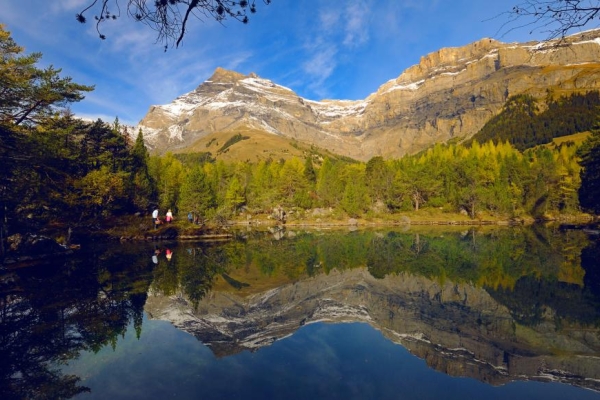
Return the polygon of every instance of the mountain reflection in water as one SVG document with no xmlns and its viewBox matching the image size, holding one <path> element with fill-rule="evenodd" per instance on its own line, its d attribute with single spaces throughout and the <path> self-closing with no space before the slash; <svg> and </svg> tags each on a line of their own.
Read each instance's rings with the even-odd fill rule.
<svg viewBox="0 0 600 400">
<path fill-rule="evenodd" d="M 402 345 L 433 368 L 452 376 L 471 377 L 497 386 L 516 380 L 562 382 L 600 392 L 600 245 L 581 231 L 533 227 L 459 231 L 425 230 L 336 233 L 293 231 L 239 233 L 235 241 L 219 244 L 185 243 L 159 243 L 155 245 L 115 245 L 56 264 L 4 272 L 2 279 L 2 301 L 0 358 L 11 361 L 0 367 L 1 398 L 71 397 L 86 390 L 75 374 L 65 373 L 59 366 L 85 352 L 97 352 L 105 346 L 116 348 L 129 326 L 138 338 L 144 335 L 142 319 L 144 310 L 151 319 L 162 319 L 195 336 L 221 359 L 247 350 L 254 351 L 295 333 L 301 326 L 317 322 L 365 322 L 382 333 L 388 340 Z"/>
</svg>

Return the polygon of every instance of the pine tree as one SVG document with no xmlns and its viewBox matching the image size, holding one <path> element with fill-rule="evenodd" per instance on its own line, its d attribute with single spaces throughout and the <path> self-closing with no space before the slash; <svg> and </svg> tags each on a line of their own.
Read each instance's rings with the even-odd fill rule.
<svg viewBox="0 0 600 400">
<path fill-rule="evenodd" d="M 29 55 L 22 55 L 24 49 L 16 44 L 8 31 L 4 30 L 4 25 L 0 24 L 0 123 L 19 125 L 35 125 L 56 113 L 56 107 L 83 100 L 84 96 L 82 92 L 92 91 L 93 87 L 81 85 L 73 83 L 69 77 L 63 78 L 59 76 L 61 69 L 55 69 L 51 66 L 44 69 L 38 69 L 35 65 L 42 57 L 42 53 L 33 53 Z"/>
<path fill-rule="evenodd" d="M 347 214 L 352 217 L 358 217 L 368 210 L 370 204 L 370 200 L 365 183 L 365 175 L 364 168 L 360 167 L 352 166 L 348 168 L 348 177 L 340 204 Z"/>
<path fill-rule="evenodd" d="M 581 185 L 578 192 L 580 204 L 583 208 L 591 211 L 596 214 L 600 214 L 600 129 L 596 129 L 581 148 L 578 154 L 581 158 Z"/>
<path fill-rule="evenodd" d="M 205 173 L 201 166 L 195 166 L 186 174 L 181 187 L 179 205 L 179 209 L 184 212 L 193 212 L 203 216 L 205 216 L 209 210 L 215 207 L 216 203 L 214 193 L 211 188 Z"/>
<path fill-rule="evenodd" d="M 147 170 L 148 166 L 149 153 L 148 152 L 144 142 L 143 132 L 140 127 L 136 140 L 132 149 L 133 167 L 134 171 L 137 171 L 145 169 Z"/>
</svg>

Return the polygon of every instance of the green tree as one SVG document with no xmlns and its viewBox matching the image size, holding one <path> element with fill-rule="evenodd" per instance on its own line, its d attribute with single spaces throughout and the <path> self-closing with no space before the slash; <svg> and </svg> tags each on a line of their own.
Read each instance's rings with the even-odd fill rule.
<svg viewBox="0 0 600 400">
<path fill-rule="evenodd" d="M 435 172 L 428 163 L 419 161 L 412 159 L 402 164 L 402 168 L 396 177 L 396 190 L 409 196 L 415 211 L 418 211 L 428 200 L 439 192 L 441 185 L 439 178 L 435 176 Z"/>
<path fill-rule="evenodd" d="M 271 168 L 272 162 L 261 160 L 258 164 L 253 167 L 252 174 L 252 178 L 248 186 L 247 195 L 248 206 L 258 210 L 266 211 L 272 207 L 278 197 L 277 190 L 275 186 L 275 178 L 274 173 L 279 173 Z"/>
<path fill-rule="evenodd" d="M 93 170 L 76 183 L 77 187 L 81 190 L 81 200 L 86 202 L 87 209 L 91 211 L 91 217 L 107 216 L 119 211 L 119 206 L 122 206 L 120 199 L 125 198 L 126 186 L 128 175 L 124 172 L 113 173 L 108 166 L 103 166 L 101 169 Z"/>
<path fill-rule="evenodd" d="M 369 196 L 373 202 L 379 201 L 387 204 L 389 202 L 393 185 L 393 175 L 392 173 L 381 156 L 377 156 L 370 159 L 366 164 L 365 177 L 365 183 L 367 187 Z"/>
<path fill-rule="evenodd" d="M 56 108 L 65 106 L 72 102 L 78 102 L 84 98 L 83 93 L 93 90 L 93 86 L 87 86 L 73 83 L 71 77 L 60 77 L 61 70 L 50 66 L 45 69 L 38 68 L 36 64 L 42 57 L 41 53 L 23 54 L 24 49 L 16 44 L 8 31 L 4 30 L 4 25 L 0 24 L 0 123 L 18 125 L 25 124 L 36 125 L 48 117 L 56 113 Z"/>
<path fill-rule="evenodd" d="M 580 204 L 583 208 L 591 211 L 596 214 L 600 214 L 600 129 L 596 129 L 581 147 L 578 154 L 581 159 L 580 163 L 582 168 L 581 173 L 581 185 L 578 192 Z"/>
<path fill-rule="evenodd" d="M 119 133 L 117 133 L 107 124 L 99 119 L 88 126 L 87 131 L 81 142 L 81 155 L 80 160 L 83 165 L 86 165 L 87 171 L 98 169 L 104 166 L 108 166 L 113 173 L 128 167 L 131 162 L 130 155 L 130 150 L 126 138 Z"/>
<path fill-rule="evenodd" d="M 132 157 L 133 169 L 136 170 L 147 169 L 148 167 L 149 154 L 145 145 L 144 140 L 143 132 L 141 128 L 140 128 L 133 147 L 131 151 Z"/>
<path fill-rule="evenodd" d="M 236 212 L 239 207 L 245 203 L 244 189 L 241 184 L 239 180 L 236 176 L 232 176 L 234 177 L 230 180 L 229 186 L 226 192 L 225 197 L 225 205 L 231 212 Z"/>
<path fill-rule="evenodd" d="M 139 210 L 148 210 L 157 200 L 157 190 L 155 181 L 150 174 L 148 165 L 149 155 L 144 142 L 143 133 L 140 127 L 135 143 L 131 151 L 133 182 L 131 186 L 131 196 L 135 207 Z"/>
<path fill-rule="evenodd" d="M 338 205 L 342 198 L 345 187 L 345 183 L 343 179 L 345 174 L 343 165 L 340 161 L 334 162 L 326 157 L 323 162 L 321 168 L 319 169 L 316 187 L 317 194 L 322 205 L 328 207 L 334 207 Z"/>
<path fill-rule="evenodd" d="M 367 188 L 364 182 L 365 176 L 364 168 L 360 168 L 363 166 L 351 166 L 348 171 L 348 176 L 343 193 L 343 196 L 340 203 L 345 212 L 352 217 L 358 217 L 360 216 L 369 209 L 370 201 L 368 194 Z"/>
<path fill-rule="evenodd" d="M 309 156 L 305 158 L 304 169 L 304 176 L 307 181 L 313 186 L 316 182 L 317 177 L 312 160 L 312 158 L 309 154 Z"/>
<path fill-rule="evenodd" d="M 215 197 L 206 175 L 201 166 L 196 166 L 187 172 L 182 182 L 179 204 L 179 209 L 182 211 L 192 211 L 201 215 L 206 215 L 208 211 L 216 206 Z"/>
<path fill-rule="evenodd" d="M 305 177 L 304 171 L 304 166 L 298 158 L 290 158 L 285 161 L 280 171 L 278 181 L 278 185 L 281 197 L 280 197 L 284 204 L 290 206 L 298 206 L 306 208 L 310 208 L 310 198 L 308 194 L 309 188 L 309 184 Z"/>
<path fill-rule="evenodd" d="M 159 208 L 164 209 L 172 209 L 176 213 L 182 178 L 183 178 L 184 168 L 181 162 L 172 155 L 169 151 L 167 154 L 161 157 L 155 156 L 151 157 L 149 161 L 149 168 L 150 174 L 156 183 L 158 194 L 159 204 Z"/>
<path fill-rule="evenodd" d="M 77 164 L 72 162 L 77 151 L 79 137 L 76 132 L 81 126 L 61 117 L 61 108 L 70 103 L 83 99 L 83 92 L 91 91 L 93 87 L 75 84 L 68 78 L 60 77 L 60 71 L 50 67 L 42 70 L 35 65 L 41 57 L 40 53 L 24 55 L 23 48 L 17 45 L 4 25 L 0 24 L 0 238 L 6 235 L 13 223 L 23 229 L 29 222 L 36 223 L 39 214 L 54 207 L 54 200 L 63 201 L 67 196 L 60 196 L 61 190 L 69 186 L 66 182 L 71 173 L 78 172 Z"/>
</svg>

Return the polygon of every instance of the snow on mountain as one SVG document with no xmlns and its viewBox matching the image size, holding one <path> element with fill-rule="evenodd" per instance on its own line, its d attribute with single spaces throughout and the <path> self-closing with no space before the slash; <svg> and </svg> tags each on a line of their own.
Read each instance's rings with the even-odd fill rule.
<svg viewBox="0 0 600 400">
<path fill-rule="evenodd" d="M 483 39 L 462 47 L 440 49 L 421 58 L 420 62 L 401 73 L 398 77 L 385 83 L 374 93 L 363 100 L 311 100 L 300 97 L 290 89 L 253 74 L 246 75 L 218 68 L 211 78 L 192 91 L 179 97 L 169 104 L 152 106 L 140 123 L 148 146 L 153 152 L 182 151 L 199 139 L 212 133 L 231 132 L 243 127 L 256 129 L 330 150 L 336 153 L 366 161 L 374 156 L 399 157 L 420 151 L 437 142 L 445 142 L 453 138 L 466 139 L 477 133 L 490 118 L 497 114 L 510 96 L 525 93 L 544 100 L 548 91 L 558 88 L 564 94 L 600 89 L 600 30 L 585 32 L 556 41 L 506 44 L 492 39 Z"/>
</svg>

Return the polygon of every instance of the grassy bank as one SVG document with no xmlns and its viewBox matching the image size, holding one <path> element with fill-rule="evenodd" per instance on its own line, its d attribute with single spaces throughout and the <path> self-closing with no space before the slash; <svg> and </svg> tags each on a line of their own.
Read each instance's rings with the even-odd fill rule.
<svg viewBox="0 0 600 400">
<path fill-rule="evenodd" d="M 395 214 L 371 215 L 360 218 L 352 218 L 347 215 L 334 212 L 315 212 L 289 210 L 285 224 L 289 227 L 370 227 L 435 225 L 444 226 L 525 225 L 540 221 L 531 217 L 510 218 L 499 216 L 482 214 L 473 220 L 467 215 L 456 213 L 447 213 L 436 210 L 425 210 Z M 268 214 L 256 214 L 242 213 L 220 223 L 209 221 L 205 224 L 199 225 L 191 223 L 185 218 L 177 218 L 170 224 L 161 224 L 155 230 L 150 217 L 132 216 L 104 221 L 102 232 L 112 239 L 129 240 L 197 239 L 226 238 L 231 236 L 231 228 L 237 226 L 258 227 L 269 227 L 283 224 Z M 585 213 L 575 215 L 563 215 L 558 218 L 554 218 L 549 216 L 541 221 L 553 221 L 558 223 L 581 224 L 588 224 L 594 221 L 594 217 Z"/>
</svg>

